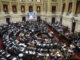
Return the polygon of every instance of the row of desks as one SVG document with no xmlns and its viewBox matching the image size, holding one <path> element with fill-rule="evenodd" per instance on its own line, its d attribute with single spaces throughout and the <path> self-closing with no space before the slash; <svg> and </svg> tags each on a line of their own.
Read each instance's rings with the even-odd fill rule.
<svg viewBox="0 0 80 60">
<path fill-rule="evenodd" d="M 61 37 L 60 41 L 63 41 L 68 43 L 69 44 L 73 43 L 76 47 L 77 54 L 80 55 L 77 53 L 80 53 L 80 47 L 77 46 L 76 43 L 71 42 L 73 41 L 73 40 L 67 37 L 62 33 L 58 31 L 56 30 L 58 29 L 56 29 L 50 25 L 46 22 L 44 20 L 44 24 L 45 22 L 55 33 L 56 34 L 60 36 Z"/>
</svg>

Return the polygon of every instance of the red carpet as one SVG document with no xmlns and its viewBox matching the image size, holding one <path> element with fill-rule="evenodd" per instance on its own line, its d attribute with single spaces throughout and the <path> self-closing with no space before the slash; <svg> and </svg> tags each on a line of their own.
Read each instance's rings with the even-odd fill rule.
<svg viewBox="0 0 80 60">
<path fill-rule="evenodd" d="M 2 49 L 2 42 L 0 37 L 0 49 Z"/>
<path fill-rule="evenodd" d="M 58 43 L 59 40 L 57 36 L 54 36 L 55 39 Z M 51 32 L 52 31 L 49 26 L 47 26 L 48 28 L 48 32 Z M 53 32 L 54 32 L 54 31 L 53 30 Z"/>
<path fill-rule="evenodd" d="M 40 40 L 41 38 L 42 37 L 38 37 L 37 40 Z"/>
<path fill-rule="evenodd" d="M 20 37 L 18 35 L 17 40 L 20 40 Z"/>
<path fill-rule="evenodd" d="M 80 57 L 79 56 L 75 54 L 74 57 L 76 59 L 80 60 Z"/>
<path fill-rule="evenodd" d="M 58 42 L 59 41 L 58 37 L 54 36 L 55 40 Z"/>
</svg>

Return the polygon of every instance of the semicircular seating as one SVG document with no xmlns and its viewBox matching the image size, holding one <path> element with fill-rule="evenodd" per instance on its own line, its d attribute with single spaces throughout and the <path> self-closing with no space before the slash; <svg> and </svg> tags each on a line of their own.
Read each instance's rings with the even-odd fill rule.
<svg viewBox="0 0 80 60">
<path fill-rule="evenodd" d="M 19 23 L 16 25 L 17 24 L 12 24 L 8 26 L 8 28 L 4 34 L 3 33 L 3 38 L 2 42 L 3 42 L 2 46 L 4 47 L 3 50 L 1 48 L 0 53 L 0 58 L 1 56 L 0 60 L 4 58 L 4 60 L 27 60 L 25 59 L 30 60 L 39 60 L 44 59 L 42 60 L 51 59 L 61 59 L 59 58 L 65 59 L 63 58 L 67 59 L 70 58 L 68 57 L 73 58 L 74 54 L 74 51 L 72 47 L 72 49 L 65 44 L 66 43 L 62 44 L 63 43 L 59 41 L 57 42 L 54 37 L 55 36 L 55 32 L 51 30 L 48 32 L 49 27 L 47 27 L 47 25 L 43 23 L 39 23 L 35 21 L 34 22 L 32 21 L 28 21 L 26 22 Z M 48 58 L 49 57 L 51 58 Z"/>
</svg>

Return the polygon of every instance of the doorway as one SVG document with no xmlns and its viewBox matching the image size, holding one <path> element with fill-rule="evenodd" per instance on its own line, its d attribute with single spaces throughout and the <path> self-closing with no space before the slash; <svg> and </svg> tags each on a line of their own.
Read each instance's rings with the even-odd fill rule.
<svg viewBox="0 0 80 60">
<path fill-rule="evenodd" d="M 22 21 L 25 22 L 26 21 L 26 17 L 22 17 Z"/>
<path fill-rule="evenodd" d="M 37 21 L 40 22 L 41 20 L 40 16 L 37 16 Z"/>
<path fill-rule="evenodd" d="M 10 24 L 10 18 L 6 18 L 6 23 Z"/>
<path fill-rule="evenodd" d="M 52 24 L 55 23 L 55 17 L 52 17 Z"/>
<path fill-rule="evenodd" d="M 72 22 L 72 32 L 74 33 L 76 25 L 76 22 Z"/>
</svg>

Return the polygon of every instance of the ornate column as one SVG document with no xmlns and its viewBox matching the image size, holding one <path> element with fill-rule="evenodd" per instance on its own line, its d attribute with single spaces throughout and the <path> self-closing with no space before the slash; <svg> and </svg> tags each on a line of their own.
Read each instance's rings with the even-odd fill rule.
<svg viewBox="0 0 80 60">
<path fill-rule="evenodd" d="M 25 13 L 29 12 L 28 11 L 28 0 L 26 0 L 25 9 Z"/>
<path fill-rule="evenodd" d="M 62 13 L 63 5 L 64 2 L 61 0 L 58 2 L 58 10 L 56 10 L 60 13 Z"/>
<path fill-rule="evenodd" d="M 67 13 L 68 12 L 69 0 L 66 0 L 66 2 L 65 13 Z"/>
<path fill-rule="evenodd" d="M 0 2 L 0 7 L 1 7 L 1 0 Z M 0 8 L 0 12 L 1 12 L 1 8 Z"/>
<path fill-rule="evenodd" d="M 47 10 L 49 14 L 51 11 L 51 0 L 48 0 L 47 5 Z"/>
<path fill-rule="evenodd" d="M 20 13 L 21 12 L 21 8 L 20 10 L 21 7 L 20 4 L 20 0 L 16 0 L 18 1 L 17 8 L 17 12 Z"/>
<path fill-rule="evenodd" d="M 37 13 L 36 12 L 36 0 L 33 0 L 33 6 L 32 4 L 33 8 L 33 12 Z"/>
<path fill-rule="evenodd" d="M 1 12 L 3 12 L 3 6 L 2 2 L 0 2 L 1 8 Z"/>
<path fill-rule="evenodd" d="M 42 7 L 41 11 L 43 14 L 44 10 L 44 0 L 41 0 L 42 4 L 42 6 L 40 7 Z"/>
<path fill-rule="evenodd" d="M 8 9 L 10 13 L 12 13 L 12 9 L 11 0 L 9 3 L 9 8 Z"/>
<path fill-rule="evenodd" d="M 72 0 L 72 14 L 74 15 L 76 10 L 76 6 L 77 0 Z"/>
</svg>

